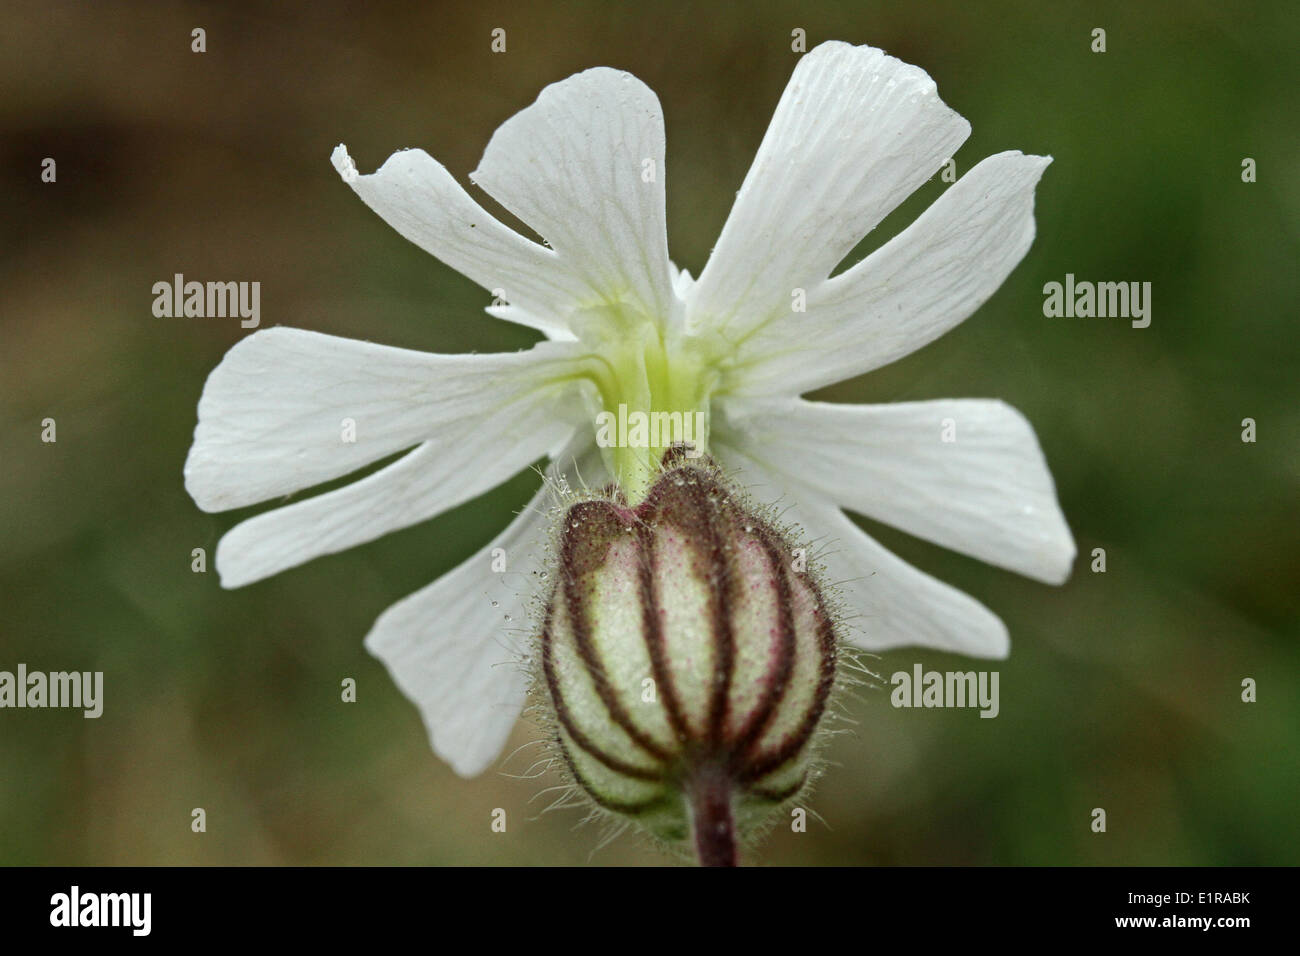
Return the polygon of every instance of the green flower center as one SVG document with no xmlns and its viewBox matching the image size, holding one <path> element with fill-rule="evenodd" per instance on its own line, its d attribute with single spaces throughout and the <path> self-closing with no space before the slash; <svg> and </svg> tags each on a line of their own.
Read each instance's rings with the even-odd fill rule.
<svg viewBox="0 0 1300 956">
<path fill-rule="evenodd" d="M 701 335 L 689 335 L 676 326 L 664 327 L 626 302 L 589 308 L 577 314 L 571 324 L 580 341 L 590 348 L 569 378 L 589 383 L 594 406 L 593 425 L 605 464 L 632 505 L 639 503 L 658 473 L 663 454 L 676 442 L 689 439 L 695 455 L 708 453 L 709 398 L 717 391 L 727 350 L 719 342 Z"/>
</svg>

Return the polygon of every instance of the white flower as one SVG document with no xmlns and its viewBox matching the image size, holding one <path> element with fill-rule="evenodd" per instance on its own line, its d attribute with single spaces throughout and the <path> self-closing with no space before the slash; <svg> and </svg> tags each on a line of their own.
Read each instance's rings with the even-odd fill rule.
<svg viewBox="0 0 1300 956">
<path fill-rule="evenodd" d="M 332 159 L 346 183 L 401 235 L 509 302 L 486 311 L 544 332 L 548 340 L 517 354 L 429 355 L 287 328 L 261 330 L 233 347 L 206 383 L 185 475 L 187 489 L 204 511 L 238 508 L 307 489 L 409 448 L 406 456 L 357 482 L 247 519 L 222 538 L 215 561 L 224 585 L 233 588 L 430 518 L 487 491 L 542 456 L 594 487 L 615 477 L 635 495 L 662 449 L 597 449 L 593 421 L 600 410 L 707 412 L 709 452 L 761 498 L 791 506 L 786 516 L 828 543 L 827 572 L 862 616 L 856 642 L 872 650 L 915 644 L 989 658 L 1007 654 L 1004 624 L 983 605 L 893 556 L 847 518 L 846 508 L 990 563 L 1053 584 L 1067 579 L 1076 550 L 1035 435 L 1022 415 L 998 400 L 950 400 L 859 406 L 807 402 L 800 394 L 891 363 L 953 328 L 986 301 L 1025 254 L 1034 238 L 1033 194 L 1049 158 L 1004 152 L 979 162 L 901 233 L 847 271 L 829 276 L 861 238 L 940 168 L 968 135 L 970 125 L 941 101 L 928 74 L 872 48 L 831 42 L 800 59 L 705 269 L 696 281 L 671 266 L 666 243 L 663 115 L 654 93 L 630 74 L 600 67 L 554 84 L 495 133 L 472 180 L 547 240 L 541 246 L 488 216 L 438 162 L 419 149 L 396 152 L 373 175 L 359 175 L 342 145 Z M 421 711 L 435 751 L 464 776 L 482 772 L 498 755 L 525 699 L 526 676 L 510 665 L 530 588 L 493 563 L 494 552 L 517 571 L 544 524 L 544 492 L 479 554 L 383 613 L 365 642 Z M 344 419 L 355 422 L 355 442 L 340 439 Z"/>
</svg>

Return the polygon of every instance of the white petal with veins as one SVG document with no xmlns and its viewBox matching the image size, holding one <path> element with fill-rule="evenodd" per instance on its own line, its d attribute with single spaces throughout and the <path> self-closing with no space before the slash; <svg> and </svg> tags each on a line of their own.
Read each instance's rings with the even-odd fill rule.
<svg viewBox="0 0 1300 956">
<path fill-rule="evenodd" d="M 1057 500 L 1051 475 L 1033 430 L 1022 414 L 1001 401 L 964 399 L 859 406 L 808 402 L 796 398 L 754 402 L 717 429 L 765 461 L 782 462 L 818 497 L 984 561 L 1056 585 L 1067 579 L 1076 553 L 1074 542 Z"/>
<path fill-rule="evenodd" d="M 920 646 L 978 657 L 1005 658 L 1009 650 L 1009 637 L 1004 623 L 979 601 L 902 561 L 859 528 L 838 508 L 800 482 L 792 471 L 799 463 L 791 462 L 781 470 L 760 463 L 720 439 L 716 446 L 717 457 L 758 500 L 778 503 L 783 519 L 799 526 L 826 568 L 826 579 L 841 590 L 850 607 L 861 616 L 850 620 L 850 641 L 872 652 L 902 646 Z"/>
<path fill-rule="evenodd" d="M 498 127 L 471 179 L 548 241 L 565 269 L 584 283 L 592 304 L 630 299 L 647 318 L 658 323 L 674 315 L 674 299 L 668 257 L 665 209 L 663 116 L 657 97 L 644 83 L 624 71 L 596 67 L 544 88 L 536 102 Z"/>
<path fill-rule="evenodd" d="M 232 528 L 219 543 L 215 562 L 224 588 L 243 586 L 324 555 L 339 552 L 431 518 L 493 488 L 549 452 L 573 433 L 573 421 L 582 417 L 582 407 L 572 395 L 567 408 L 554 401 L 535 402 L 519 401 L 499 407 L 495 412 L 468 416 L 445 428 L 435 441 L 426 442 L 399 460 L 362 479 L 338 489 L 255 516 Z"/>
<path fill-rule="evenodd" d="M 374 174 L 360 175 L 345 147 L 339 144 L 331 159 L 342 177 L 376 213 L 405 238 L 494 294 L 501 289 L 505 301 L 525 307 L 519 316 L 533 318 L 537 328 L 548 336 L 568 329 L 563 317 L 588 294 L 583 283 L 559 266 L 557 253 L 524 237 L 492 217 L 472 199 L 443 166 L 419 148 L 394 152 Z"/>
<path fill-rule="evenodd" d="M 527 650 L 528 602 L 536 587 L 531 572 L 536 566 L 536 553 L 545 543 L 552 489 L 545 485 L 505 531 L 471 558 L 426 587 L 393 605 L 380 617 L 365 641 L 367 649 L 385 664 L 398 688 L 419 707 L 434 751 L 464 777 L 482 773 L 496 759 L 521 710 L 527 687 L 527 675 L 519 660 Z M 549 474 L 565 476 L 575 488 L 580 486 L 578 475 L 597 486 L 604 481 L 599 459 L 586 436 L 558 456 Z M 507 571 L 494 570 L 495 549 L 503 550 Z"/>
<path fill-rule="evenodd" d="M 746 368 L 742 392 L 796 395 L 878 368 L 921 348 L 967 318 L 994 293 L 1027 252 L 1034 237 L 1034 189 L 1051 159 L 1012 151 L 991 156 L 975 166 L 906 229 L 856 265 L 808 292 L 806 314 L 786 311 L 739 346 L 737 361 Z"/>
<path fill-rule="evenodd" d="M 688 300 L 688 326 L 716 329 L 733 343 L 791 307 L 793 289 L 809 289 L 822 282 L 855 245 L 891 211 L 938 170 L 969 134 L 969 124 L 942 102 L 928 73 L 869 47 L 827 41 L 802 57 L 789 81 L 719 239 Z"/>
<path fill-rule="evenodd" d="M 543 381 L 570 368 L 575 351 L 569 344 L 541 343 L 528 351 L 498 354 L 439 355 L 385 346 L 279 326 L 257 332 L 233 346 L 207 380 L 198 407 L 198 425 L 184 469 L 186 488 L 199 506 L 208 512 L 233 509 L 299 491 L 351 472 L 391 454 L 443 436 L 455 438 L 465 426 L 529 396 L 548 393 Z M 346 440 L 345 418 L 352 421 L 355 441 Z"/>
</svg>

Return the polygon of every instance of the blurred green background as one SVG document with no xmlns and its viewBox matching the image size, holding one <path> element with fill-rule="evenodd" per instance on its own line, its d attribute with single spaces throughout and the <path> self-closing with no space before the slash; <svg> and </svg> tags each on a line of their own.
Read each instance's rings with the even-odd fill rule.
<svg viewBox="0 0 1300 956">
<path fill-rule="evenodd" d="M 343 140 L 366 172 L 399 147 L 423 146 L 465 182 L 494 129 L 550 83 L 595 64 L 629 69 L 658 92 L 667 118 L 669 239 L 675 261 L 699 274 L 793 65 L 790 32 L 876 45 L 927 70 L 974 131 L 956 158 L 960 174 L 989 153 L 1015 148 L 1056 157 L 1037 192 L 1038 241 L 1001 290 L 957 331 L 886 369 L 821 393 L 845 402 L 988 396 L 1014 403 L 1036 426 L 1082 555 L 1070 583 L 1051 589 L 866 522 L 899 555 L 976 596 L 1008 621 L 1014 648 L 1001 670 L 1001 717 L 980 721 L 974 711 L 894 710 L 879 689 L 848 703 L 856 732 L 836 738 L 807 834 L 779 827 L 753 860 L 769 864 L 1250 864 L 1299 862 L 1300 647 L 1298 641 L 1300 426 L 1296 397 L 1300 10 L 1296 3 L 1094 3 L 843 2 L 743 4 L 344 4 L 20 3 L 7 7 L 0 39 L 0 126 L 5 180 L 0 261 L 0 668 L 104 670 L 105 716 L 90 721 L 71 711 L 0 711 L 0 862 L 78 864 L 269 863 L 641 864 L 665 859 L 630 836 L 603 849 L 575 810 L 540 814 L 542 781 L 457 778 L 429 752 L 419 719 L 360 641 L 383 609 L 479 549 L 532 494 L 530 472 L 449 515 L 235 592 L 190 569 L 190 554 L 257 510 L 204 515 L 183 491 L 181 473 L 205 376 L 244 333 L 235 319 L 155 319 L 150 285 L 173 276 L 261 281 L 262 320 L 417 349 L 455 352 L 526 348 L 535 334 L 486 317 L 487 293 L 401 239 L 339 182 L 328 155 Z M 1070 271 L 1082 279 L 1153 282 L 1153 324 L 1141 331 L 1122 320 L 1044 318 L 1041 287 Z M 863 252 L 902 227 L 943 190 L 936 177 L 864 243 Z M 982 666 L 940 654 L 894 651 L 875 670 Z M 340 703 L 340 679 L 357 678 L 359 702 Z M 190 808 L 207 809 L 208 833 L 190 832 Z M 1108 572 L 1090 573 L 1086 555 L 1105 547 Z M 1108 833 L 1090 832 L 1091 808 L 1108 810 Z M 57 158 L 57 184 L 40 183 L 40 161 Z M 507 809 L 508 833 L 489 831 L 492 808 Z M 57 419 L 57 445 L 39 441 L 44 417 Z M 1240 702 L 1242 678 L 1258 681 L 1258 703 Z M 492 28 L 507 29 L 507 53 L 489 51 Z M 1107 29 L 1107 53 L 1090 52 L 1092 28 Z M 1241 182 L 1242 158 L 1258 161 L 1258 183 Z M 207 30 L 207 53 L 190 52 L 192 28 Z M 1258 442 L 1240 441 L 1242 418 L 1258 421 Z M 511 747 L 531 739 L 522 721 Z"/>
</svg>

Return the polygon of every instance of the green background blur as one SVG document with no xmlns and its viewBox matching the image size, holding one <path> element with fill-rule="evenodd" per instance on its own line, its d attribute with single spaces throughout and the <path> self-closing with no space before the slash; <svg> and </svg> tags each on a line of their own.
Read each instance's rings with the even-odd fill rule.
<svg viewBox="0 0 1300 956">
<path fill-rule="evenodd" d="M 418 715 L 360 643 L 377 615 L 487 543 L 534 489 L 530 472 L 453 513 L 235 592 L 190 569 L 190 556 L 252 512 L 205 515 L 187 497 L 180 477 L 205 376 L 244 332 L 235 319 L 154 319 L 151 284 L 171 277 L 262 282 L 262 327 L 283 324 L 426 351 L 527 348 L 535 334 L 486 317 L 487 293 L 401 239 L 341 184 L 328 155 L 343 140 L 366 172 L 399 147 L 423 146 L 465 183 L 494 129 L 550 83 L 595 64 L 629 69 L 658 92 L 667 119 L 669 240 L 675 261 L 699 274 L 795 61 L 789 33 L 874 44 L 927 70 L 974 131 L 956 158 L 960 174 L 989 153 L 1015 148 L 1056 157 L 1037 192 L 1038 241 L 999 292 L 965 324 L 915 355 L 820 395 L 849 402 L 985 396 L 1012 402 L 1035 424 L 1081 552 L 1072 581 L 1052 589 L 866 522 L 898 554 L 977 597 L 1007 620 L 1014 648 L 1001 670 L 1001 714 L 891 709 L 886 692 L 865 689 L 849 706 L 856 732 L 836 739 L 805 835 L 780 826 L 753 860 L 770 864 L 1246 864 L 1299 862 L 1300 647 L 1298 643 L 1300 412 L 1296 404 L 1300 5 L 1204 2 L 1067 4 L 937 3 L 452 5 L 23 3 L 7 6 L 0 41 L 0 129 L 4 175 L 0 278 L 0 669 L 104 670 L 105 716 L 85 721 L 77 711 L 0 711 L 0 862 L 80 864 L 235 863 L 657 864 L 665 858 L 629 836 L 592 855 L 600 835 L 571 810 L 540 814 L 544 782 L 491 773 L 464 782 L 430 753 Z M 1045 319 L 1041 287 L 1070 271 L 1081 279 L 1153 282 L 1153 324 L 1140 331 L 1117 319 Z M 865 252 L 907 223 L 945 188 L 936 177 L 862 245 Z M 906 649 L 886 655 L 875 670 L 989 666 Z M 359 702 L 340 703 L 340 680 L 357 678 Z M 190 808 L 207 809 L 208 833 L 190 832 Z M 43 157 L 57 158 L 57 184 L 38 181 Z M 1107 29 L 1108 53 L 1090 53 L 1091 28 Z M 1089 573 L 1087 554 L 1106 548 L 1108 572 Z M 508 53 L 490 53 L 490 30 L 507 29 Z M 1091 808 L 1107 809 L 1108 833 L 1091 833 Z M 1259 702 L 1240 702 L 1242 678 L 1257 679 Z M 44 417 L 57 419 L 57 445 L 39 441 Z M 508 833 L 488 829 L 494 807 L 507 809 Z M 1258 183 L 1240 181 L 1245 156 L 1258 160 Z M 190 52 L 190 29 L 202 26 L 209 51 Z M 1258 421 L 1257 443 L 1240 441 L 1242 418 Z M 532 735 L 522 721 L 508 750 Z"/>
</svg>

